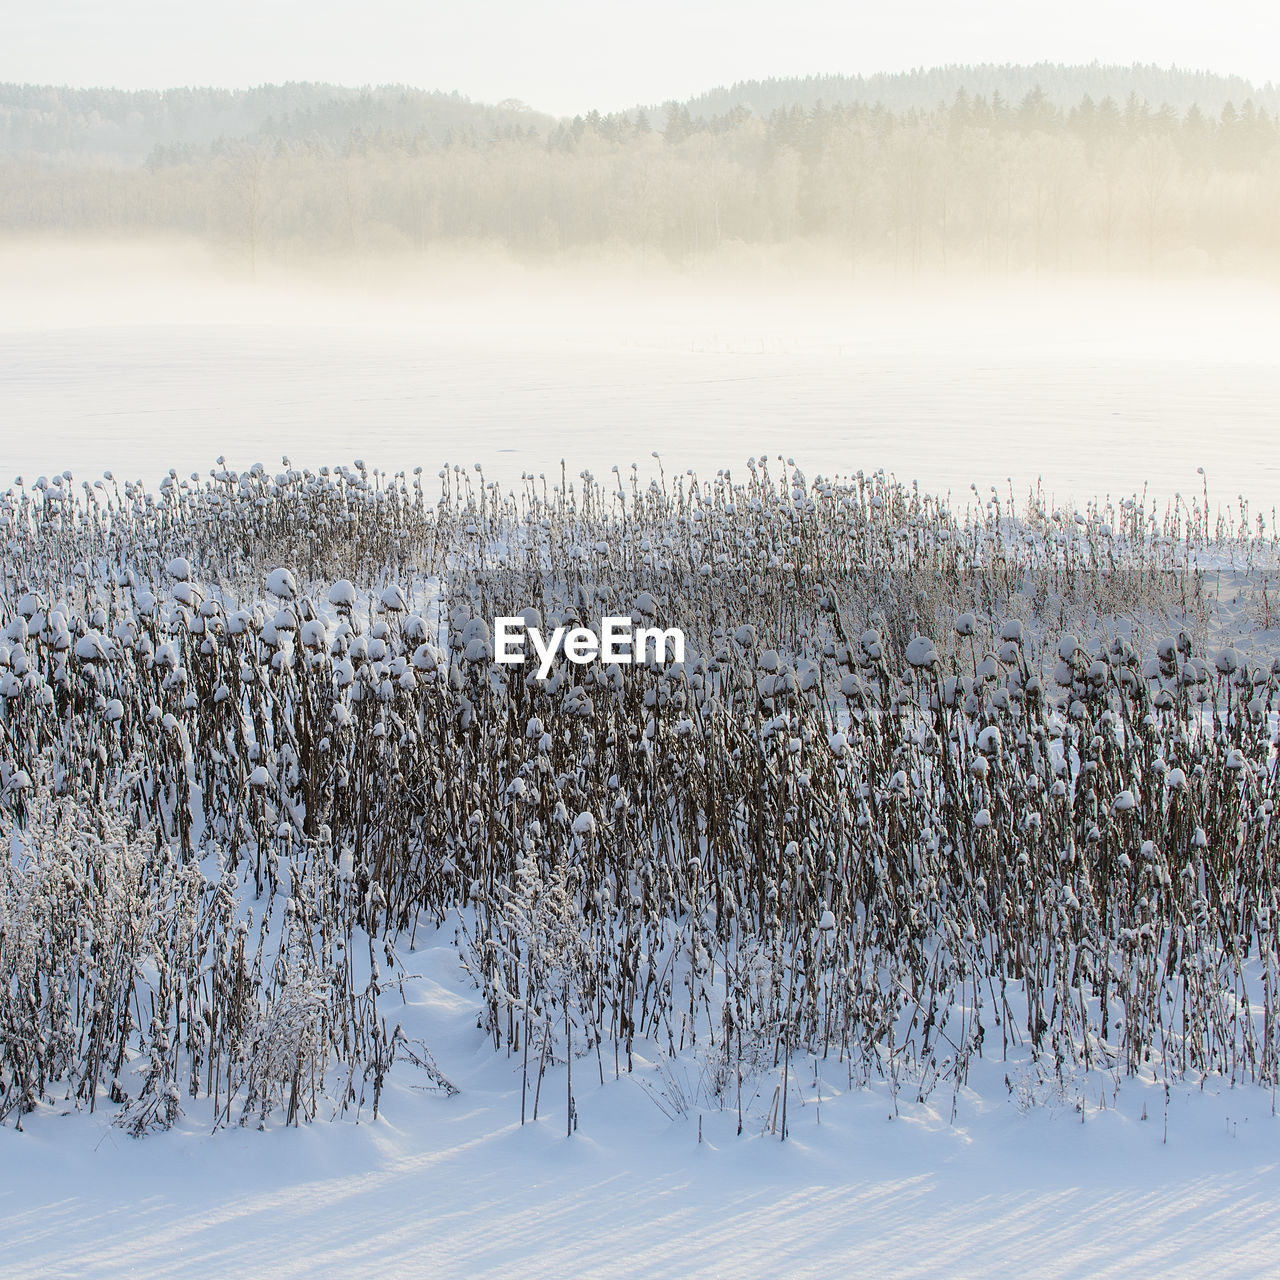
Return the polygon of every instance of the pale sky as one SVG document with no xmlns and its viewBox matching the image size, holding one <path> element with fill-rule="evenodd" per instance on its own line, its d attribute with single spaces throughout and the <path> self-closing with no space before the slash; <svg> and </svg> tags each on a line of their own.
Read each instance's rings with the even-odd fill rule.
<svg viewBox="0 0 1280 1280">
<path fill-rule="evenodd" d="M 1242 75 L 1258 84 L 1280 80 L 1280 6 L 1273 0 L 1195 1 L 1071 0 L 884 0 L 874 10 L 853 0 L 646 0 L 639 4 L 594 0 L 218 0 L 0 0 L 0 81 L 148 88 L 201 84 L 235 87 L 292 80 L 328 81 L 348 85 L 394 83 L 458 91 L 479 102 L 518 97 L 540 110 L 564 114 L 680 99 L 734 80 L 813 73 L 866 73 L 961 62 L 1147 62 Z"/>
</svg>

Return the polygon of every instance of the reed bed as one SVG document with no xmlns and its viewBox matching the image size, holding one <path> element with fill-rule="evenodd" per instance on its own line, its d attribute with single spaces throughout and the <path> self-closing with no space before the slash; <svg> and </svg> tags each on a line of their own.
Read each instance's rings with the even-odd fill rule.
<svg viewBox="0 0 1280 1280">
<path fill-rule="evenodd" d="M 781 1071 L 771 1124 L 786 1134 L 787 1074 L 802 1055 L 845 1063 L 850 1083 L 880 1077 L 922 1099 L 944 1085 L 955 1098 L 976 1057 L 1019 1057 L 1059 1084 L 1078 1073 L 1280 1081 L 1280 922 L 1274 826 L 1280 662 L 1267 648 L 1276 533 L 1245 509 L 1211 519 L 1207 493 L 1159 513 L 1139 497 L 1067 511 L 993 492 L 961 510 L 880 473 L 810 480 L 788 461 L 754 459 L 744 473 L 529 477 L 512 493 L 459 466 L 405 476 L 355 467 L 232 470 L 145 486 L 57 477 L 0 497 L 0 536 L 7 546 L 0 606 L 0 825 L 10 854 L 0 874 L 0 1118 L 15 1123 L 37 1105 L 114 1106 L 121 1125 L 140 1134 L 200 1105 L 216 1125 L 376 1113 L 387 1072 L 405 1063 L 446 1093 L 454 1087 L 395 1014 L 418 936 L 448 927 L 483 998 L 486 1035 L 523 1065 L 522 1119 L 548 1106 L 543 1081 L 563 1066 L 565 1128 L 576 1127 L 573 1072 L 621 1076 L 643 1055 L 696 1063 L 696 1085 L 659 1089 L 659 1106 L 742 1105 L 743 1083 Z M 685 663 L 555 667 L 549 679 L 493 661 L 491 619 L 527 609 L 549 626 L 617 614 L 686 631 Z M 1227 568 L 1252 596 L 1253 640 L 1211 645 L 1213 574 Z"/>
</svg>

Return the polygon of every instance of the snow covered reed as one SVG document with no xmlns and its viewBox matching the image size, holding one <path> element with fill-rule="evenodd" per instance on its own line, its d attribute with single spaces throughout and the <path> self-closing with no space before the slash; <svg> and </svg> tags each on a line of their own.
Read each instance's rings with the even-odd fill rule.
<svg viewBox="0 0 1280 1280">
<path fill-rule="evenodd" d="M 6 556 L 0 611 L 0 823 L 10 853 L 0 883 L 0 1118 L 51 1102 L 114 1103 L 131 1132 L 167 1124 L 199 1100 L 215 1123 L 301 1119 L 373 1106 L 398 1054 L 450 1087 L 396 1025 L 392 992 L 418 930 L 452 922 L 463 961 L 484 993 L 492 1045 L 522 1058 L 526 1115 L 537 1115 L 547 1070 L 563 1063 L 570 1131 L 576 1058 L 600 1075 L 630 1070 L 637 1044 L 698 1054 L 707 1095 L 737 1106 L 743 1079 L 806 1051 L 927 1096 L 942 1081 L 958 1089 L 974 1057 L 1029 1049 L 1043 1069 L 1280 1081 L 1280 916 L 1273 823 L 1280 665 L 1267 631 L 1276 540 L 1248 518 L 1210 528 L 1207 502 L 1158 515 L 1138 502 L 1055 513 L 1033 496 L 1018 518 L 996 495 L 964 513 L 879 474 L 816 480 L 760 459 L 746 475 L 527 479 L 518 496 L 450 467 L 429 499 L 423 479 L 350 468 L 170 476 L 157 493 L 108 479 L 77 489 L 68 477 L 0 497 Z M 551 628 L 621 614 L 683 628 L 691 647 L 684 663 L 554 667 L 549 677 L 493 662 L 491 619 L 525 611 Z M 1236 644 L 1208 644 L 1216 575 L 1228 574 L 1247 623 Z"/>
</svg>

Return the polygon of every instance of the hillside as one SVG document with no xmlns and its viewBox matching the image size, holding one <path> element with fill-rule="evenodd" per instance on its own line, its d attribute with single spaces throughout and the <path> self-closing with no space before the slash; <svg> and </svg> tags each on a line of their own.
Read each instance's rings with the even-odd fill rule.
<svg viewBox="0 0 1280 1280">
<path fill-rule="evenodd" d="M 354 135 L 372 138 L 388 134 L 439 144 L 450 135 L 474 133 L 488 137 L 505 128 L 547 127 L 551 121 L 512 99 L 497 106 L 472 102 L 459 94 L 397 86 L 347 87 L 321 83 L 291 83 L 236 90 L 201 87 L 143 91 L 0 83 L 0 154 L 31 155 L 66 164 L 138 165 L 157 149 L 204 147 L 219 140 L 258 137 L 344 143 Z"/>
<path fill-rule="evenodd" d="M 474 102 L 458 93 L 393 85 L 355 87 L 295 81 L 237 90 L 193 86 L 147 91 L 0 83 L 0 155 L 38 158 L 60 165 L 138 166 L 149 157 L 170 160 L 216 143 L 253 138 L 338 147 L 396 139 L 437 146 L 453 138 L 485 142 L 518 129 L 549 137 L 558 120 L 510 98 L 496 105 Z M 1249 103 L 1274 115 L 1280 108 L 1280 87 L 1254 85 L 1240 77 L 1149 66 L 1077 66 L 1042 63 L 1030 65 L 959 65 L 871 75 L 814 75 L 753 80 L 712 88 L 681 104 L 692 121 L 713 121 L 743 108 L 765 119 L 778 111 L 877 104 L 897 114 L 952 103 L 959 95 L 1016 105 L 1034 93 L 1047 107 L 1068 110 L 1087 98 L 1124 104 L 1131 98 L 1154 109 L 1164 106 L 1181 115 L 1193 106 L 1216 118 L 1229 103 L 1234 110 Z M 657 125 L 665 118 L 664 109 L 652 104 L 642 110 Z M 597 117 L 584 102 L 581 116 L 589 120 Z"/>
<path fill-rule="evenodd" d="M 761 117 L 786 108 L 879 103 L 891 111 L 927 110 L 952 101 L 958 93 L 1018 103 L 1038 88 L 1051 106 L 1065 109 L 1075 106 L 1086 96 L 1099 100 L 1109 97 L 1122 104 L 1131 94 L 1154 107 L 1166 104 L 1181 114 L 1193 105 L 1218 115 L 1229 102 L 1238 108 L 1247 100 L 1274 113 L 1280 106 L 1280 88 L 1272 84 L 1257 87 L 1241 77 L 1138 64 L 1132 66 L 1066 65 L 1045 62 L 1026 65 L 956 65 L 868 75 L 815 75 L 744 81 L 706 91 L 684 103 L 693 118 L 710 119 L 744 106 Z"/>
</svg>

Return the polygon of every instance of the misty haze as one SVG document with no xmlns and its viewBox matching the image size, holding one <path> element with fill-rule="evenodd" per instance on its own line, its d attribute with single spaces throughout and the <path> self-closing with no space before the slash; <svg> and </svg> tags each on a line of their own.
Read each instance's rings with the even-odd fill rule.
<svg viewBox="0 0 1280 1280">
<path fill-rule="evenodd" d="M 479 461 L 504 485 L 567 460 L 600 473 L 659 453 L 701 474 L 779 450 L 822 472 L 881 469 L 941 492 L 1013 483 L 1019 501 L 1038 479 L 1059 498 L 1148 492 L 1164 503 L 1210 479 L 1215 502 L 1270 508 L 1278 463 L 1269 442 L 1278 403 L 1275 309 L 1280 151 L 1276 91 L 1201 73 L 1045 66 L 745 83 L 678 104 L 560 121 L 513 102 L 490 108 L 453 95 L 391 89 L 355 93 L 321 85 L 136 93 L 0 86 L 0 281 L 4 290 L 2 388 L 11 474 L 205 471 L 216 457 L 321 466 L 361 453 L 385 469 Z"/>
<path fill-rule="evenodd" d="M 0 253 L 12 305 L 5 329 L 6 470 L 30 479 L 68 467 L 82 480 L 106 470 L 153 481 L 169 469 L 204 472 L 220 454 L 237 463 L 329 465 L 359 456 L 384 469 L 482 462 L 487 477 L 513 487 L 522 473 L 641 466 L 652 471 L 651 452 L 705 477 L 757 455 L 783 453 L 822 473 L 882 469 L 965 502 L 970 484 L 1012 486 L 1019 502 L 1039 480 L 1055 500 L 1142 494 L 1161 501 L 1201 492 L 1204 467 L 1215 499 L 1233 510 L 1241 494 L 1270 521 L 1280 464 L 1274 445 L 1280 356 L 1270 292 L 1250 282 L 1199 279 L 1181 284 L 1140 280 L 834 279 L 809 258 L 782 270 L 625 271 L 608 264 L 519 268 L 481 259 L 350 267 L 345 285 L 318 270 L 294 279 L 263 268 L 256 281 L 218 273 L 205 255 L 125 244 L 90 249 L 42 244 Z"/>
</svg>

